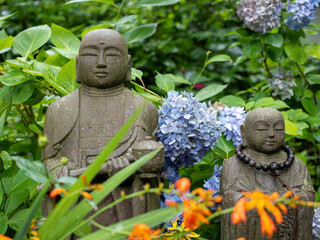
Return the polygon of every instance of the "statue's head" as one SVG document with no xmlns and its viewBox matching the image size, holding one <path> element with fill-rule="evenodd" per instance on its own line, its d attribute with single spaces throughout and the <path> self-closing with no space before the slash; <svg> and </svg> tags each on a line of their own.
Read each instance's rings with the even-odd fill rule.
<svg viewBox="0 0 320 240">
<path fill-rule="evenodd" d="M 272 108 L 259 108 L 249 112 L 245 119 L 244 123 L 241 126 L 241 132 L 243 144 L 245 146 L 256 151 L 264 153 L 274 153 L 279 151 L 283 145 L 285 140 L 285 126 L 284 119 L 282 115 L 279 111 Z"/>
<path fill-rule="evenodd" d="M 88 32 L 81 41 L 78 57 L 77 55 L 77 82 L 91 87 L 100 88 L 108 88 L 120 85 L 126 81 L 130 81 L 131 73 L 131 56 L 128 55 L 128 48 L 126 42 L 119 32 L 108 29 L 99 29 Z"/>
</svg>

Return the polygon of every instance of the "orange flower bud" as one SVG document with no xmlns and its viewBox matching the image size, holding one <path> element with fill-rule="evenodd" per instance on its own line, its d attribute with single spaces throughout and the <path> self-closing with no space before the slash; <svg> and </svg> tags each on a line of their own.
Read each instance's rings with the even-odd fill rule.
<svg viewBox="0 0 320 240">
<path fill-rule="evenodd" d="M 0 234 L 0 240 L 14 240 L 12 238 L 5 236 Z"/>
<path fill-rule="evenodd" d="M 52 190 L 49 195 L 50 198 L 53 198 L 61 194 L 62 193 L 66 194 L 68 193 L 67 190 L 66 190 L 63 188 L 57 188 L 53 190 Z"/>
<path fill-rule="evenodd" d="M 167 206 L 176 207 L 177 209 L 178 205 L 176 202 L 172 201 L 166 201 L 165 203 Z"/>
<path fill-rule="evenodd" d="M 175 185 L 178 191 L 182 194 L 188 192 L 189 188 L 190 190 L 191 183 L 189 179 L 185 177 L 181 178 L 175 183 Z"/>
<path fill-rule="evenodd" d="M 31 235 L 36 236 L 38 236 L 38 233 L 35 231 L 31 231 L 31 233 L 30 231 Z"/>
<path fill-rule="evenodd" d="M 84 175 L 82 175 L 82 180 L 85 186 L 87 186 L 86 176 Z"/>
<path fill-rule="evenodd" d="M 83 192 L 81 193 L 83 197 L 87 198 L 89 200 L 93 200 L 93 198 L 91 194 L 87 192 Z"/>
</svg>

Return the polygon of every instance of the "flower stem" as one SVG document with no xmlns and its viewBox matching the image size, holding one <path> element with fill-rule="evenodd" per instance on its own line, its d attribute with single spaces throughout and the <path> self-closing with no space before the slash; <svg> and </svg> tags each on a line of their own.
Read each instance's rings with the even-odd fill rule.
<svg viewBox="0 0 320 240">
<path fill-rule="evenodd" d="M 313 97 L 315 104 L 317 104 L 317 100 L 314 94 L 314 90 L 313 89 L 307 80 L 306 75 L 305 75 L 300 67 L 300 65 L 296 62 L 297 69 L 299 70 L 301 76 L 304 80 L 308 88 L 312 91 L 313 95 Z"/>
<path fill-rule="evenodd" d="M 153 95 L 159 98 L 159 99 L 162 103 L 163 101 L 162 97 L 157 94 L 154 92 L 148 89 L 143 86 L 140 85 L 133 81 L 130 81 L 130 83 L 140 88 Z"/>
<path fill-rule="evenodd" d="M 205 69 L 207 65 L 206 63 L 208 59 L 209 55 L 211 52 L 212 51 L 208 51 L 206 54 L 206 57 L 205 62 L 200 72 L 197 77 L 197 78 L 194 83 L 191 87 L 191 91 L 193 89 L 196 84 L 203 73 L 203 72 Z"/>
</svg>

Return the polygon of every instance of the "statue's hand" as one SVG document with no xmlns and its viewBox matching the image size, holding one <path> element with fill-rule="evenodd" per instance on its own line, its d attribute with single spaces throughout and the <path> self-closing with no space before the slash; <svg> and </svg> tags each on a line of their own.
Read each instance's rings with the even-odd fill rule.
<svg viewBox="0 0 320 240">
<path fill-rule="evenodd" d="M 129 161 L 128 157 L 124 156 L 120 156 L 122 157 L 111 158 L 113 159 L 108 160 L 106 164 L 107 164 L 107 168 L 108 174 L 110 177 L 112 176 L 122 169 L 126 167 L 130 164 Z"/>
</svg>

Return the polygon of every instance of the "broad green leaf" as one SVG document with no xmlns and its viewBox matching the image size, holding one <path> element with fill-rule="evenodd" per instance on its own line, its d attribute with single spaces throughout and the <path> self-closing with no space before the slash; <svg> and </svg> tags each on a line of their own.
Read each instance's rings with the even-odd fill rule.
<svg viewBox="0 0 320 240">
<path fill-rule="evenodd" d="M 250 101 L 246 104 L 245 108 L 247 112 L 248 111 L 252 110 L 255 104 L 255 102 L 254 101 Z"/>
<path fill-rule="evenodd" d="M 36 60 L 40 62 L 45 62 L 45 61 L 49 56 L 49 55 L 42 47 L 37 55 Z"/>
<path fill-rule="evenodd" d="M 13 43 L 14 39 L 12 36 L 8 36 L 7 38 L 0 40 L 0 54 L 5 53 L 5 52 L 9 51 Z"/>
<path fill-rule="evenodd" d="M 33 68 L 31 67 L 32 61 L 25 61 L 20 58 L 16 58 L 18 59 L 12 59 L 6 60 L 6 64 L 7 63 L 11 66 L 21 68 L 25 70 L 30 70 Z"/>
<path fill-rule="evenodd" d="M 308 113 L 312 116 L 315 117 L 317 113 L 317 109 L 314 101 L 312 100 L 314 99 L 309 99 L 305 98 L 301 100 L 301 102 L 303 106 L 307 113 Z"/>
<path fill-rule="evenodd" d="M 143 75 L 143 72 L 137 69 L 133 68 L 131 70 L 131 79 L 133 80 L 137 79 L 135 78 L 141 79 Z"/>
<path fill-rule="evenodd" d="M 269 97 L 265 98 L 262 98 L 256 101 L 254 107 L 255 108 L 267 107 L 273 104 L 274 104 L 275 100 L 274 102 L 273 98 Z"/>
<path fill-rule="evenodd" d="M 311 23 L 307 26 L 312 28 L 314 28 L 312 29 L 320 30 L 320 25 L 315 23 Z"/>
<path fill-rule="evenodd" d="M 127 43 L 132 43 L 136 42 L 141 41 L 151 36 L 156 32 L 157 24 L 158 23 L 151 23 L 149 24 L 148 24 L 137 26 L 124 33 L 123 36 Z"/>
<path fill-rule="evenodd" d="M 79 204 L 70 211 L 70 209 L 78 199 L 82 190 L 85 186 L 82 180 L 82 176 L 86 176 L 87 182 L 91 182 L 101 167 L 115 149 L 131 127 L 145 106 L 141 105 L 135 112 L 122 128 L 118 132 L 108 143 L 93 162 L 88 166 L 84 173 L 80 176 L 75 184 L 70 188 L 68 196 L 63 197 L 55 207 L 39 230 L 39 235 L 42 240 L 59 239 L 57 235 L 62 235 L 71 229 L 71 226 L 76 226 L 79 222 L 74 219 L 82 219 L 82 217 L 78 218 L 76 217 L 80 214 L 84 214 L 83 217 L 87 215 L 92 209 L 87 202 L 82 201 L 83 204 Z M 104 191 L 94 191 L 92 194 L 93 198 L 98 202 L 98 196 L 100 201 L 109 193 L 128 177 L 137 170 L 150 159 L 143 158 L 141 161 L 136 161 L 120 171 L 106 181 L 109 185 L 103 184 Z M 87 213 L 82 209 L 85 207 L 87 208 Z M 79 206 L 81 207 L 81 211 L 76 210 Z M 49 228 L 52 234 L 48 235 Z M 57 225 L 58 220 L 61 224 Z M 63 224 L 62 222 L 62 218 L 64 218 Z"/>
<path fill-rule="evenodd" d="M 285 120 L 285 133 L 293 136 L 297 136 L 297 132 L 298 128 L 294 123 L 288 120 Z"/>
<path fill-rule="evenodd" d="M 140 0 L 137 5 L 140 6 L 165 6 L 174 4 L 180 2 L 180 0 Z"/>
<path fill-rule="evenodd" d="M 240 64 L 247 60 L 249 58 L 246 56 L 242 56 L 238 57 L 234 63 L 235 66 Z"/>
<path fill-rule="evenodd" d="M 166 76 L 167 75 L 163 75 L 159 73 L 155 76 L 155 82 L 158 87 L 163 90 L 167 93 L 175 89 L 175 87 L 174 83 L 171 78 Z"/>
<path fill-rule="evenodd" d="M 22 84 L 14 87 L 13 93 L 12 96 L 12 103 L 15 104 L 20 104 L 24 102 L 29 99 L 32 95 L 34 91 L 35 87 L 34 84 L 26 83 L 28 84 Z"/>
<path fill-rule="evenodd" d="M 52 34 L 50 40 L 55 46 L 55 50 L 62 55 L 68 58 L 75 58 L 77 55 L 79 50 L 80 44 L 80 40 L 70 31 L 65 28 L 64 28 L 53 23 L 51 27 Z"/>
<path fill-rule="evenodd" d="M 7 109 L 11 108 L 11 104 L 12 105 L 11 101 L 8 101 L 8 103 L 5 99 L 1 99 L 0 102 L 0 115 L 2 116 Z"/>
<path fill-rule="evenodd" d="M 255 40 L 244 44 L 243 47 L 243 55 L 244 55 L 250 58 L 260 55 L 263 49 L 262 45 L 260 40 Z"/>
<path fill-rule="evenodd" d="M 17 70 L 11 70 L 5 74 L 1 76 L 0 75 L 0 80 L 4 85 L 9 86 L 13 86 L 18 85 L 27 81 L 28 81 L 28 75 L 25 73 L 21 71 Z"/>
<path fill-rule="evenodd" d="M 280 100 L 276 100 L 275 102 L 274 100 L 274 103 L 270 105 L 267 106 L 270 107 L 277 109 L 290 108 L 286 103 Z"/>
<path fill-rule="evenodd" d="M 19 33 L 15 38 L 13 44 L 13 48 L 24 58 L 26 58 L 36 50 L 42 46 L 50 39 L 51 33 L 51 29 L 46 25 L 42 25 L 40 26 L 32 27 L 25 30 Z"/>
<path fill-rule="evenodd" d="M 110 4 L 116 7 L 118 7 L 115 3 L 114 5 L 114 0 L 71 0 L 73 1 L 69 1 L 65 4 L 67 5 L 68 4 L 75 3 L 90 2 L 98 2 L 103 3 Z"/>
<path fill-rule="evenodd" d="M 226 96 L 218 100 L 224 104 L 229 107 L 234 106 L 238 106 L 243 107 L 247 104 L 245 102 L 242 98 L 235 96 L 231 95 L 227 95 L 229 96 Z"/>
<path fill-rule="evenodd" d="M 320 74 L 309 74 L 307 77 L 309 83 L 312 84 L 320 84 Z"/>
<path fill-rule="evenodd" d="M 270 59 L 275 62 L 281 62 L 283 60 L 284 56 L 284 52 L 282 48 L 279 48 L 270 46 L 266 48 L 267 54 Z"/>
<path fill-rule="evenodd" d="M 213 146 L 213 150 L 217 152 L 223 159 L 228 159 L 235 154 L 233 152 L 234 146 L 234 145 L 232 141 L 230 140 L 226 140 L 226 138 L 227 137 L 224 136 L 220 137 L 216 144 Z"/>
<path fill-rule="evenodd" d="M 0 17 L 0 22 L 5 20 L 16 14 L 17 12 L 13 13 L 12 14 Z"/>
<path fill-rule="evenodd" d="M 6 215 L 2 212 L 0 212 L 0 234 L 5 234 L 7 230 L 8 226 L 8 219 Z"/>
<path fill-rule="evenodd" d="M 8 198 L 7 201 L 8 202 L 7 206 L 5 210 L 5 213 L 8 215 L 15 211 L 26 199 L 29 194 L 29 191 L 25 189 L 17 191 L 11 193 Z"/>
<path fill-rule="evenodd" d="M 319 32 L 308 29 L 303 28 L 303 32 L 307 35 L 314 35 L 319 34 L 317 33 Z"/>
<path fill-rule="evenodd" d="M 320 58 L 320 45 L 317 43 L 312 43 L 307 45 L 303 48 L 307 55 L 311 56 L 318 59 Z"/>
<path fill-rule="evenodd" d="M 135 18 L 136 20 L 138 16 L 136 15 L 127 15 L 129 16 L 125 16 L 119 19 L 115 22 L 114 23 L 114 24 L 119 25 L 129 22 L 131 22 L 135 20 Z M 108 22 L 107 20 L 106 22 Z"/>
<path fill-rule="evenodd" d="M 264 42 L 269 45 L 280 48 L 282 46 L 283 42 L 283 38 L 281 34 L 273 33 L 274 34 L 270 33 L 267 33 L 269 34 L 265 34 L 263 37 Z"/>
<path fill-rule="evenodd" d="M 264 59 L 264 58 L 259 55 L 256 56 L 250 59 L 249 63 L 249 67 L 254 71 L 258 71 L 262 66 Z"/>
<path fill-rule="evenodd" d="M 26 175 L 23 170 L 20 169 L 14 176 L 10 178 L 10 186 L 9 193 L 11 193 L 25 189 L 28 189 L 37 185 L 38 183 L 33 180 Z"/>
<path fill-rule="evenodd" d="M 4 170 L 5 170 L 9 169 L 12 165 L 12 160 L 9 154 L 7 154 L 9 153 L 5 151 L 1 151 L 0 156 L 3 161 L 3 166 Z"/>
<path fill-rule="evenodd" d="M 307 55 L 303 49 L 303 48 L 296 44 L 292 43 L 286 43 L 284 46 L 285 51 L 289 58 L 296 61 L 299 64 L 303 64 L 305 63 L 307 59 Z"/>
<path fill-rule="evenodd" d="M 7 33 L 6 32 L 3 28 L 0 32 L 0 40 L 2 40 L 8 37 Z"/>
<path fill-rule="evenodd" d="M 81 86 L 76 81 L 76 63 L 75 59 L 71 59 L 66 65 L 64 65 L 58 75 L 56 80 L 56 84 L 57 84 L 67 91 L 69 93 L 73 92 L 74 91 Z"/>
<path fill-rule="evenodd" d="M 222 55 L 217 55 L 212 57 L 204 63 L 206 64 L 204 65 L 207 65 L 214 62 L 223 62 L 227 61 L 232 62 L 232 60 L 230 56 L 221 54 Z"/>
<path fill-rule="evenodd" d="M 60 67 L 62 67 L 70 61 L 71 60 L 58 53 L 48 57 L 44 62 L 44 63 L 55 66 Z"/>
<path fill-rule="evenodd" d="M 143 97 L 147 100 L 155 103 L 158 103 L 162 101 L 162 99 L 155 95 L 145 92 L 137 92 L 135 93 Z"/>
<path fill-rule="evenodd" d="M 189 81 L 180 76 L 178 76 L 171 74 L 165 74 L 163 75 L 170 79 L 174 82 L 180 84 L 186 84 L 190 86 L 192 85 Z"/>
<path fill-rule="evenodd" d="M 23 209 L 19 211 L 12 216 L 8 221 L 9 227 L 15 230 L 15 231 L 19 231 L 18 230 L 26 217 L 29 209 Z"/>
<path fill-rule="evenodd" d="M 12 156 L 12 158 L 16 163 L 20 170 L 21 169 L 24 173 L 24 174 L 32 179 L 37 182 L 41 183 L 45 183 L 47 180 L 47 172 L 46 168 L 42 162 L 29 160 L 22 157 L 16 156 Z"/>
<path fill-rule="evenodd" d="M 228 85 L 212 84 L 200 90 L 195 96 L 195 97 L 199 98 L 199 101 L 202 101 L 212 97 L 223 91 Z"/>
<path fill-rule="evenodd" d="M 87 224 L 84 225 L 76 231 L 73 233 L 78 236 L 83 237 L 91 233 L 92 230 L 91 225 Z"/>
</svg>

